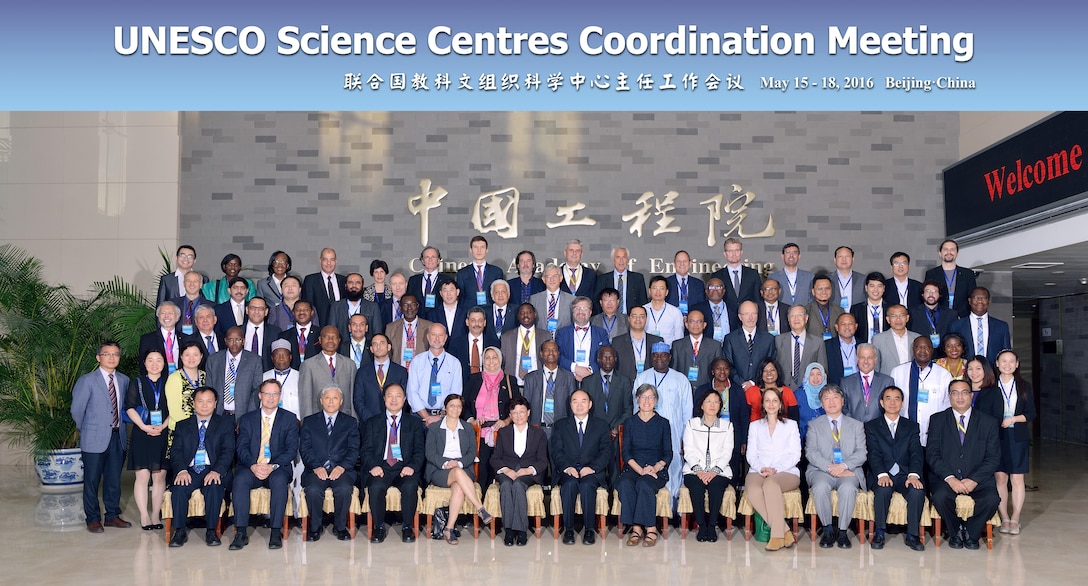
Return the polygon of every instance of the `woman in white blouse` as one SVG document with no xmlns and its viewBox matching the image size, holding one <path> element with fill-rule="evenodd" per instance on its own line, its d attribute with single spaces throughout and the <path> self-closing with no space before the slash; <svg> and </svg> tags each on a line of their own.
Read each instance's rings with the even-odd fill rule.
<svg viewBox="0 0 1088 586">
<path fill-rule="evenodd" d="M 746 493 L 752 506 L 771 525 L 770 539 L 765 549 L 771 551 L 792 547 L 795 541 L 792 532 L 786 530 L 783 493 L 798 488 L 800 483 L 798 465 L 801 455 L 801 445 L 797 423 L 787 417 L 780 390 L 768 387 L 762 394 L 762 418 L 750 424 L 746 456 L 751 467 L 746 479 Z"/>
<path fill-rule="evenodd" d="M 683 435 L 684 457 L 684 484 L 689 491 L 694 511 L 694 516 L 699 528 L 697 540 L 701 542 L 716 542 L 719 514 L 725 491 L 733 477 L 729 463 L 732 455 L 734 442 L 734 430 L 729 420 L 720 418 L 722 403 L 720 395 L 712 389 L 702 394 L 697 403 L 696 416 L 688 421 Z M 705 499 L 709 493 L 709 518 L 705 509 Z"/>
<path fill-rule="evenodd" d="M 429 426 L 426 442 L 427 479 L 430 484 L 452 489 L 449 505 L 450 521 L 443 533 L 447 542 L 454 546 L 459 542 L 453 530 L 458 514 L 466 498 L 473 504 L 484 524 L 490 523 L 491 517 L 484 508 L 474 486 L 475 477 L 472 468 L 477 452 L 474 430 L 459 418 L 463 409 L 463 400 L 459 394 L 449 394 L 444 401 L 446 416 Z"/>
</svg>

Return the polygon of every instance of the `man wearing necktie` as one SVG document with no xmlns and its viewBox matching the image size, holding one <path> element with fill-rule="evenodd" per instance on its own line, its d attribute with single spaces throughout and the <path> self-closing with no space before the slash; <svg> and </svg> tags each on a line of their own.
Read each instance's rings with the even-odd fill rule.
<svg viewBox="0 0 1088 586">
<path fill-rule="evenodd" d="M 407 399 L 411 409 L 420 417 L 425 427 L 440 420 L 444 415 L 443 405 L 445 397 L 450 394 L 462 394 L 464 380 L 461 363 L 453 356 L 443 349 L 448 337 L 445 326 L 439 323 L 430 324 L 426 334 L 430 350 L 413 360 L 408 370 L 408 380 Z"/>
<path fill-rule="evenodd" d="M 573 324 L 560 328 L 556 333 L 555 340 L 560 352 L 560 366 L 572 373 L 579 384 L 588 376 L 599 368 L 596 356 L 599 348 L 610 344 L 607 332 L 601 328 L 589 324 L 592 314 L 592 301 L 586 297 L 576 297 L 570 307 Z"/>
<path fill-rule="evenodd" d="M 996 489 L 995 474 L 1000 463 L 1000 446 L 998 438 L 999 421 L 986 413 L 972 409 L 972 392 L 968 381 L 956 380 L 948 384 L 947 393 L 952 406 L 932 416 L 929 427 L 929 441 L 926 447 L 926 460 L 929 465 L 933 504 L 948 530 L 950 548 L 980 549 L 979 539 L 986 522 L 995 514 L 1000 500 Z M 973 515 L 963 523 L 957 514 L 956 499 L 957 495 L 969 495 L 974 501 Z"/>
<path fill-rule="evenodd" d="M 170 457 L 171 472 L 173 479 L 171 486 L 171 500 L 174 513 L 174 532 L 169 543 L 169 547 L 181 547 L 187 542 L 188 504 L 192 492 L 200 490 L 205 502 L 205 518 L 206 526 L 205 541 L 208 546 L 217 546 L 221 544 L 216 528 L 226 488 L 232 484 L 232 467 L 236 446 L 233 419 L 216 413 L 217 393 L 212 387 L 201 387 L 194 390 L 193 397 L 194 415 L 177 423 L 173 435 Z"/>
<path fill-rule="evenodd" d="M 342 299 L 346 285 L 346 276 L 336 273 L 337 261 L 337 255 L 335 250 L 331 248 L 323 248 L 320 254 L 320 271 L 306 275 L 303 281 L 301 298 L 310 302 L 321 324 L 329 324 L 331 306 Z"/>
<path fill-rule="evenodd" d="M 527 374 L 525 380 L 524 396 L 531 403 L 529 424 L 539 425 L 550 438 L 554 422 L 566 416 L 569 399 L 576 387 L 576 380 L 570 372 L 560 367 L 560 353 L 557 343 L 547 339 L 539 347 L 540 368 Z"/>
<path fill-rule="evenodd" d="M 481 306 L 475 306 L 468 310 L 464 323 L 467 328 L 449 339 L 448 346 L 448 351 L 462 366 L 462 389 L 471 374 L 481 371 L 483 353 L 486 348 L 492 346 L 498 347 L 500 343 L 499 339 L 487 328 L 487 317 L 485 308 Z"/>
<path fill-rule="evenodd" d="M 726 265 L 714 273 L 711 277 L 719 279 L 725 284 L 725 294 L 724 298 L 727 305 L 731 329 L 737 328 L 740 324 L 738 313 L 741 303 L 745 301 L 760 302 L 760 288 L 762 281 L 757 271 L 750 267 L 742 265 L 743 257 L 743 246 L 739 238 L 731 237 L 725 240 L 723 254 L 726 260 Z"/>
<path fill-rule="evenodd" d="M 386 497 L 389 487 L 396 486 L 401 494 L 402 528 L 402 542 L 415 542 L 413 527 L 418 499 L 417 492 L 424 463 L 424 428 L 421 420 L 405 409 L 405 391 L 400 385 L 390 384 L 383 392 L 384 410 L 364 423 L 361 453 L 362 469 L 367 476 L 367 491 L 374 525 L 371 536 L 371 543 L 382 543 L 386 537 Z"/>
<path fill-rule="evenodd" d="M 530 301 L 537 313 L 537 327 L 546 330 L 553 336 L 558 329 L 571 323 L 572 319 L 570 308 L 575 296 L 561 288 L 565 283 L 558 266 L 549 263 L 545 268 L 543 274 L 543 279 L 546 289 L 531 296 Z"/>
<path fill-rule="evenodd" d="M 806 477 L 823 531 L 822 537 L 819 543 L 821 548 L 829 548 L 837 544 L 839 548 L 851 548 L 849 529 L 858 492 L 865 490 L 866 484 L 862 467 L 866 460 L 867 452 L 863 424 L 857 420 L 843 414 L 844 393 L 837 385 L 827 384 L 820 392 L 819 398 L 826 415 L 810 422 L 805 442 L 805 448 L 809 463 L 806 473 Z M 837 491 L 838 497 L 837 515 L 839 519 L 837 528 L 833 523 L 831 496 L 833 490 Z"/>
<path fill-rule="evenodd" d="M 583 525 L 583 544 L 592 545 L 595 541 L 596 489 L 606 485 L 605 473 L 611 458 L 611 443 L 607 421 L 590 415 L 593 404 L 587 391 L 577 390 L 570 397 L 570 416 L 557 420 L 550 439 L 550 452 L 554 474 L 558 475 L 563 513 L 563 544 L 573 544 L 575 540 L 576 499 L 581 498 Z"/>
<path fill-rule="evenodd" d="M 874 493 L 875 533 L 870 547 L 881 550 L 885 544 L 885 528 L 892 495 L 897 492 L 903 496 L 907 503 L 907 516 L 905 545 L 915 551 L 924 551 L 924 546 L 919 539 L 921 518 L 925 497 L 921 476 L 923 472 L 924 453 L 919 438 L 919 427 L 917 423 L 901 416 L 903 401 L 903 391 L 896 386 L 890 386 L 879 392 L 879 402 L 885 414 L 865 423 L 865 431 L 869 465 L 868 482 Z"/>
<path fill-rule="evenodd" d="M 958 333 L 968 342 L 967 346 L 964 350 L 964 358 L 969 359 L 977 355 L 984 356 L 994 365 L 997 357 L 1001 350 L 1012 347 L 1008 322 L 989 316 L 990 296 L 989 290 L 983 287 L 976 287 L 971 293 L 968 301 L 970 308 L 969 314 L 953 323 L 950 331 Z"/>
<path fill-rule="evenodd" d="M 337 538 L 343 541 L 351 538 L 347 528 L 350 501 L 356 478 L 355 467 L 359 457 L 359 427 L 356 419 L 340 411 L 344 402 L 344 394 L 337 385 L 328 385 L 320 393 L 321 411 L 305 418 L 302 422 L 300 433 L 300 454 L 304 467 L 302 482 L 310 515 L 309 527 L 305 528 L 308 541 L 317 541 L 323 532 L 322 513 L 325 490 L 332 489 L 334 504 L 334 528 Z"/>
<path fill-rule="evenodd" d="M 299 415 L 303 419 L 321 410 L 320 397 L 322 390 L 331 385 L 341 389 L 345 399 L 341 404 L 342 413 L 353 416 L 353 405 L 351 393 L 354 383 L 356 372 L 355 362 L 346 356 L 339 354 L 340 336 L 336 327 L 329 325 L 323 327 L 319 337 L 320 353 L 304 361 L 300 370 L 299 399 Z"/>
<path fill-rule="evenodd" d="M 180 309 L 171 301 L 166 301 L 156 309 L 158 327 L 153 331 L 140 336 L 137 355 L 141 357 L 146 355 L 150 350 L 158 350 L 165 358 L 170 372 L 163 372 L 163 376 L 173 373 L 179 364 L 180 356 L 180 342 L 179 338 L 180 330 L 175 327 L 180 318 Z M 141 375 L 146 374 L 146 370 L 141 359 L 139 366 Z"/>
<path fill-rule="evenodd" d="M 348 336 L 343 338 L 338 350 L 339 354 L 349 357 L 355 364 L 357 369 L 361 367 L 363 363 L 368 362 L 371 358 L 369 347 L 369 324 L 365 315 L 359 314 L 351 316 L 348 322 Z"/>
<path fill-rule="evenodd" d="M 591 297 L 596 289 L 596 273 L 592 270 L 587 270 L 581 263 L 583 252 L 583 246 L 580 240 L 572 239 L 567 242 L 564 251 L 564 262 L 562 266 L 562 280 L 561 287 L 563 291 L 572 295 Z"/>
<path fill-rule="evenodd" d="M 874 419 L 878 419 L 881 413 L 880 397 L 884 388 L 895 385 L 894 380 L 888 375 L 876 371 L 877 357 L 877 350 L 872 344 L 858 344 L 856 354 L 859 371 L 842 379 L 841 385 L 846 396 L 845 412 L 852 417 L 865 423 Z"/>
</svg>

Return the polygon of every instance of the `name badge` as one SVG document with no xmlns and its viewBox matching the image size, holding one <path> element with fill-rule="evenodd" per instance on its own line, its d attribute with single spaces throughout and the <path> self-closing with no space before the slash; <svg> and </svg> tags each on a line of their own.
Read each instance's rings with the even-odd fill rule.
<svg viewBox="0 0 1088 586">
<path fill-rule="evenodd" d="M 948 297 L 948 307 L 951 308 L 953 307 L 955 299 L 955 295 L 954 293 L 950 291 Z"/>
<path fill-rule="evenodd" d="M 547 322 L 547 332 L 554 333 L 558 328 L 558 318 L 550 318 Z"/>
<path fill-rule="evenodd" d="M 719 342 L 723 342 L 724 338 L 726 334 L 721 328 L 714 329 L 713 339 Z"/>
<path fill-rule="evenodd" d="M 584 349 L 576 350 L 575 358 L 575 362 L 580 365 L 584 364 L 588 364 L 588 351 Z"/>
<path fill-rule="evenodd" d="M 284 404 L 282 400 L 282 398 L 279 402 L 278 400 L 278 408 L 283 408 Z"/>
<path fill-rule="evenodd" d="M 636 362 L 636 369 L 637 373 L 641 374 L 643 372 L 644 368 L 644 362 Z"/>
<path fill-rule="evenodd" d="M 207 451 L 203 449 L 200 449 L 196 451 L 194 458 L 194 466 L 208 466 L 208 458 Z"/>
<path fill-rule="evenodd" d="M 851 366 L 844 366 L 844 377 L 846 376 L 850 376 L 856 372 L 855 368 Z"/>
<path fill-rule="evenodd" d="M 410 347 L 406 347 L 403 349 L 402 356 L 403 360 L 406 364 L 410 362 L 414 356 L 414 348 Z"/>
<path fill-rule="evenodd" d="M 271 460 L 271 453 L 270 446 L 269 444 L 265 444 L 264 446 L 263 444 L 263 455 L 265 459 L 270 460 Z"/>
<path fill-rule="evenodd" d="M 840 448 L 833 448 L 833 464 L 843 464 L 844 463 L 842 452 Z"/>
<path fill-rule="evenodd" d="M 544 402 L 544 413 L 554 413 L 554 398 L 547 398 Z"/>
<path fill-rule="evenodd" d="M 939 346 L 940 342 L 940 338 L 939 334 L 935 333 L 930 334 L 930 339 L 933 347 L 936 348 Z"/>
<path fill-rule="evenodd" d="M 433 293 L 425 295 L 425 308 L 434 308 L 436 303 L 435 295 Z"/>
<path fill-rule="evenodd" d="M 730 416 L 728 410 L 724 407 L 720 413 L 720 419 L 727 422 L 730 420 Z"/>
<path fill-rule="evenodd" d="M 686 316 L 687 315 L 689 310 L 688 307 L 688 302 L 686 301 L 680 301 L 679 304 L 679 308 L 682 314 Z"/>
<path fill-rule="evenodd" d="M 486 293 L 482 291 L 478 291 L 476 294 L 476 305 L 487 305 Z"/>
<path fill-rule="evenodd" d="M 436 382 L 430 385 L 430 397 L 441 397 L 443 392 L 442 388 L 440 384 Z"/>
<path fill-rule="evenodd" d="M 150 424 L 155 426 L 162 425 L 163 422 L 162 411 L 156 410 L 154 411 L 150 411 Z"/>
<path fill-rule="evenodd" d="M 1015 408 L 1006 403 L 1003 412 L 1003 416 L 1007 418 L 1015 416 Z M 1011 427 L 1007 429 L 1011 429 Z"/>
<path fill-rule="evenodd" d="M 777 325 L 773 327 L 775 328 L 769 328 L 767 332 L 773 336 L 777 336 L 779 335 L 779 331 Z"/>
<path fill-rule="evenodd" d="M 229 386 L 229 392 L 232 397 L 235 396 L 235 388 L 236 384 L 232 382 Z M 224 403 L 225 405 L 225 400 Z"/>
<path fill-rule="evenodd" d="M 849 310 L 850 305 L 849 304 L 849 300 L 844 297 L 840 299 L 840 307 L 845 310 Z"/>
<path fill-rule="evenodd" d="M 688 368 L 687 376 L 688 380 L 695 382 L 699 377 L 699 366 L 692 366 Z"/>
<path fill-rule="evenodd" d="M 929 391 L 926 389 L 919 389 L 918 394 L 918 403 L 928 403 Z"/>
<path fill-rule="evenodd" d="M 825 332 L 822 339 L 826 341 L 832 339 L 832 334 L 828 332 Z"/>
<path fill-rule="evenodd" d="M 186 335 L 190 335 L 193 334 L 194 329 L 192 325 L 183 325 L 182 328 L 182 333 Z"/>
<path fill-rule="evenodd" d="M 527 355 L 521 357 L 521 368 L 527 372 L 533 370 L 532 365 L 532 357 Z"/>
<path fill-rule="evenodd" d="M 176 365 L 172 363 L 167 364 L 168 368 L 168 372 L 169 374 L 173 374 L 177 370 L 177 366 Z"/>
<path fill-rule="evenodd" d="M 393 457 L 397 460 L 402 460 L 402 455 L 401 448 L 398 442 L 390 446 Z"/>
<path fill-rule="evenodd" d="M 656 330 L 649 333 L 656 336 L 661 337 L 661 332 L 658 330 Z"/>
</svg>

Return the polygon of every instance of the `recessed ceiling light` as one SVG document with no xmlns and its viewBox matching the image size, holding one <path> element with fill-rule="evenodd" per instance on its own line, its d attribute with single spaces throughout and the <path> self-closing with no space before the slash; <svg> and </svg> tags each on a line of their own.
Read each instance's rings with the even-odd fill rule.
<svg viewBox="0 0 1088 586">
<path fill-rule="evenodd" d="M 1054 282 L 1047 282 L 1043 284 L 1045 285 L 1043 286 L 1056 286 L 1056 283 Z"/>
<path fill-rule="evenodd" d="M 1064 275 L 1065 273 L 1065 271 L 1052 271 L 1052 274 L 1055 275 Z"/>
<path fill-rule="evenodd" d="M 1011 266 L 1010 269 L 1045 269 L 1064 265 L 1064 262 L 1049 262 L 1031 261 Z"/>
</svg>

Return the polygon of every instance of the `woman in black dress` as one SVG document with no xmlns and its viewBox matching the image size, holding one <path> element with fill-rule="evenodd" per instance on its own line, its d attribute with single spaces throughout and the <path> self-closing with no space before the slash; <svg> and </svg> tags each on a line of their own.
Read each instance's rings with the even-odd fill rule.
<svg viewBox="0 0 1088 586">
<path fill-rule="evenodd" d="M 166 485 L 166 465 L 167 433 L 169 413 L 165 391 L 165 357 L 157 349 L 145 352 L 143 363 L 147 374 L 139 377 L 129 385 L 125 400 L 126 412 L 134 424 L 129 445 L 128 468 L 135 471 L 134 497 L 140 513 L 142 530 L 148 531 L 162 528 L 160 512 Z M 150 480 L 152 497 L 150 516 L 148 512 L 148 486 Z"/>
<path fill-rule="evenodd" d="M 1013 350 L 1002 350 L 994 361 L 998 371 L 997 386 L 999 391 L 980 395 L 976 405 L 981 410 L 997 418 L 1002 423 L 999 437 L 1001 448 L 1001 461 L 995 476 L 1000 500 L 998 511 L 1002 522 L 999 532 L 1018 536 L 1020 532 L 1020 516 L 1025 499 L 1025 475 L 1029 470 L 1030 435 L 1028 423 L 1036 417 L 1032 389 L 1029 383 L 1020 377 L 1018 356 Z M 1010 503 L 1010 482 L 1011 486 L 1011 508 Z"/>
</svg>

